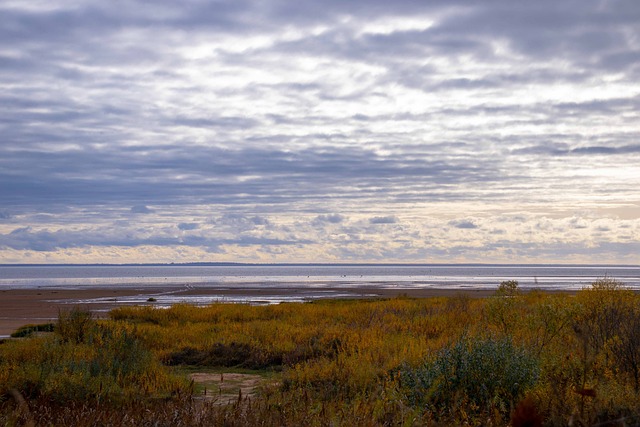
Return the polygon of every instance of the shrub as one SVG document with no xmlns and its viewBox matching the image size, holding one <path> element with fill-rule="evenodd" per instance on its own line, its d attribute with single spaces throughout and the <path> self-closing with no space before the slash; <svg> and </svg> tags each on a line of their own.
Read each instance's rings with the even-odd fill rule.
<svg viewBox="0 0 640 427">
<path fill-rule="evenodd" d="M 487 316 L 491 323 L 495 323 L 503 334 L 510 334 L 516 325 L 517 313 L 521 304 L 521 292 L 517 281 L 512 280 L 501 282 L 493 298 L 487 303 L 486 310 Z"/>
<path fill-rule="evenodd" d="M 75 307 L 68 311 L 59 311 L 58 320 L 55 331 L 62 339 L 65 342 L 70 342 L 78 344 L 83 342 L 87 336 L 89 336 L 95 326 L 95 321 L 91 312 Z"/>
<path fill-rule="evenodd" d="M 562 296 L 556 296 L 553 298 L 548 298 L 540 299 L 536 302 L 529 305 L 528 309 L 521 311 L 521 317 L 523 321 L 523 332 L 526 332 L 526 340 L 528 348 L 535 352 L 535 354 L 540 355 L 551 345 L 558 340 L 568 331 L 575 320 L 575 309 L 570 302 L 564 300 Z"/>
<path fill-rule="evenodd" d="M 593 283 L 590 288 L 583 289 L 577 296 L 577 300 L 580 304 L 581 309 L 574 327 L 578 334 L 595 353 L 602 351 L 606 346 L 607 342 L 617 336 L 630 311 L 636 302 L 631 291 L 615 280 L 611 279 L 602 279 Z"/>
<path fill-rule="evenodd" d="M 191 347 L 186 347 L 178 351 L 172 353 L 166 358 L 165 363 L 170 366 L 184 365 L 217 367 L 240 367 L 252 369 L 261 369 L 282 364 L 282 356 L 277 354 L 268 354 L 260 349 L 250 346 L 249 344 L 232 342 L 231 344 L 216 343 L 208 349 L 202 350 Z"/>
<path fill-rule="evenodd" d="M 617 366 L 620 370 L 629 374 L 633 380 L 634 388 L 636 393 L 640 392 L 640 311 L 636 308 L 627 310 L 624 320 L 620 325 L 618 335 L 611 345 L 613 356 Z"/>
<path fill-rule="evenodd" d="M 472 411 L 487 412 L 497 410 L 504 415 L 538 380 L 540 370 L 537 360 L 522 348 L 515 346 L 510 339 L 470 339 L 463 337 L 456 343 L 440 351 L 435 359 L 416 369 L 405 369 L 401 374 L 402 383 L 410 404 L 414 406 L 419 406 L 436 413 L 466 406 Z"/>
<path fill-rule="evenodd" d="M 510 280 L 501 282 L 496 293 L 497 296 L 513 297 L 517 296 L 521 294 L 518 281 L 514 280 Z"/>
<path fill-rule="evenodd" d="M 53 332 L 55 325 L 52 323 L 48 323 L 44 324 L 30 324 L 23 326 L 19 328 L 9 336 L 13 338 L 25 338 L 30 336 L 35 333 L 40 332 Z"/>
</svg>

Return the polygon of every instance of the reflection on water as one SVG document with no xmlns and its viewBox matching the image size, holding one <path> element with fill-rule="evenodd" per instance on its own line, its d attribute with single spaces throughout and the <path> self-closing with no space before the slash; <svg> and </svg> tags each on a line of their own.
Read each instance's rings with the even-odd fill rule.
<svg viewBox="0 0 640 427">
<path fill-rule="evenodd" d="M 116 299 L 111 297 L 106 297 L 90 299 L 70 300 L 68 304 L 78 304 L 85 305 L 95 304 L 118 305 L 141 305 L 150 304 L 154 307 L 159 308 L 167 308 L 175 304 L 188 304 L 201 306 L 216 303 L 241 303 L 255 305 L 266 305 L 283 303 L 304 302 L 320 299 L 335 298 L 351 298 L 355 296 L 353 293 L 348 293 L 336 291 L 328 291 L 324 292 L 306 292 L 302 294 L 246 295 L 223 294 L 215 295 L 155 295 L 151 294 L 120 297 Z M 374 294 L 358 294 L 359 297 L 372 297 L 377 296 Z"/>
<path fill-rule="evenodd" d="M 156 298 L 159 306 L 179 303 L 204 304 L 218 301 L 257 303 L 295 302 L 321 298 L 339 298 L 365 295 L 372 288 L 401 290 L 439 288 L 458 290 L 481 289 L 495 289 L 502 280 L 517 280 L 522 288 L 573 290 L 580 289 L 601 278 L 615 279 L 634 289 L 640 289 L 640 266 L 506 265 L 254 265 L 210 266 L 161 265 L 157 266 L 0 266 L 0 289 L 40 289 L 44 288 L 75 289 L 98 287 L 137 290 L 141 296 L 121 298 L 118 304 L 144 304 L 147 298 Z M 176 295 L 176 287 L 182 292 L 187 291 L 192 295 Z M 83 303 L 106 303 L 92 300 Z"/>
</svg>

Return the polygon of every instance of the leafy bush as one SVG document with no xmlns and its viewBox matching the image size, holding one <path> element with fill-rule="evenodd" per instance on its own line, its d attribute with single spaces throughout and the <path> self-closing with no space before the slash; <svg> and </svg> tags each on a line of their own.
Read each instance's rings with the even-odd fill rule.
<svg viewBox="0 0 640 427">
<path fill-rule="evenodd" d="M 463 337 L 458 342 L 440 351 L 435 359 L 416 369 L 404 369 L 401 375 L 403 386 L 411 405 L 424 407 L 436 413 L 457 408 L 463 405 L 481 412 L 495 410 L 505 413 L 537 382 L 540 372 L 538 361 L 525 350 L 514 345 L 510 339 L 484 339 Z"/>
<path fill-rule="evenodd" d="M 512 297 L 517 296 L 521 294 L 518 281 L 514 280 L 510 280 L 501 282 L 496 293 L 497 296 Z"/>
</svg>

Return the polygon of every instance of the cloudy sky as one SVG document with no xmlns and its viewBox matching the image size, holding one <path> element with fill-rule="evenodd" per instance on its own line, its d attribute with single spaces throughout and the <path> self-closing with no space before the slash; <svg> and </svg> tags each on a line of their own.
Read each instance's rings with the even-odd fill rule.
<svg viewBox="0 0 640 427">
<path fill-rule="evenodd" d="M 0 263 L 243 261 L 247 262 L 333 262 L 640 263 L 640 3 L 636 0 L 491 1 L 271 0 L 166 1 L 4 0 L 0 4 Z"/>
</svg>

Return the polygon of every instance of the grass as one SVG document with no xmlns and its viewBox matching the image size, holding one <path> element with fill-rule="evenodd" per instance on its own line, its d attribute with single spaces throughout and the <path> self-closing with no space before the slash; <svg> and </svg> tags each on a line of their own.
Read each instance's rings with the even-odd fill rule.
<svg viewBox="0 0 640 427">
<path fill-rule="evenodd" d="M 177 305 L 165 310 L 148 306 L 119 308 L 111 312 L 108 320 L 96 320 L 83 311 L 62 312 L 53 333 L 6 341 L 0 348 L 0 425 L 16 425 L 31 420 L 39 425 L 371 425 L 500 425 L 537 420 L 547 425 L 594 424 L 624 418 L 632 424 L 640 412 L 640 297 L 616 281 L 602 280 L 574 295 L 520 292 L 516 282 L 504 282 L 492 298 L 476 299 L 460 294 L 449 298 L 357 300 L 339 300 L 269 306 L 215 304 L 204 307 Z M 226 373 L 231 393 L 240 395 L 224 405 L 214 399 L 198 400 L 205 388 L 221 390 L 220 380 Z M 262 380 L 250 388 L 256 394 L 239 393 L 240 381 L 250 377 L 230 377 L 229 373 L 259 376 Z M 25 405 L 16 404 L 15 391 L 26 399 Z M 188 380 L 196 373 L 204 374 L 197 382 Z"/>
</svg>

